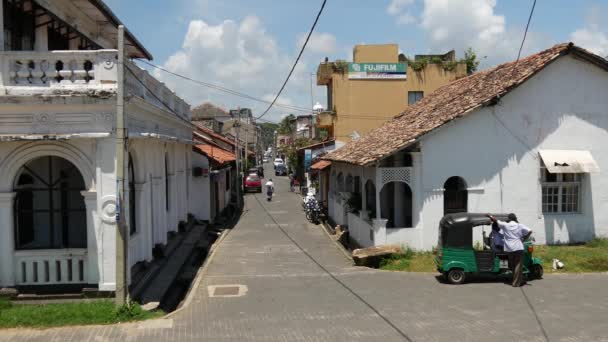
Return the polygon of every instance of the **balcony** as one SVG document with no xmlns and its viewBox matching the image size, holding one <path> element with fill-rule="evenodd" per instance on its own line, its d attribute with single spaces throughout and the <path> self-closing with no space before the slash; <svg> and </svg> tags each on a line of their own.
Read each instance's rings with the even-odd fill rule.
<svg viewBox="0 0 608 342">
<path fill-rule="evenodd" d="M 78 96 L 111 97 L 116 93 L 118 76 L 117 69 L 117 50 L 71 50 L 65 51 L 38 52 L 34 51 L 16 51 L 0 52 L 0 96 Z M 186 120 L 190 120 L 190 108 L 188 104 L 147 72 L 130 61 L 125 60 L 125 95 L 134 95 L 163 110 L 170 111 Z"/>
<path fill-rule="evenodd" d="M 323 111 L 317 115 L 317 127 L 322 128 L 327 128 L 332 126 L 336 113 L 333 111 Z"/>
</svg>

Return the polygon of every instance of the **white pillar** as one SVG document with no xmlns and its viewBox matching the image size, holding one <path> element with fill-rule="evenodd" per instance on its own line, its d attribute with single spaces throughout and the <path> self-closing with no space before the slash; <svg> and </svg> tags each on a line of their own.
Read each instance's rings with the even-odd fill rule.
<svg viewBox="0 0 608 342">
<path fill-rule="evenodd" d="M 176 200 L 177 196 L 177 190 L 176 174 L 168 174 L 169 187 L 169 191 L 167 195 L 169 203 L 169 211 L 167 212 L 166 221 L 167 222 L 166 227 L 167 232 L 172 231 L 177 231 L 177 214 L 178 210 L 177 206 L 179 205 L 178 201 Z"/>
<path fill-rule="evenodd" d="M 34 50 L 39 52 L 43 52 L 48 51 L 48 30 L 46 25 L 38 27 L 35 30 L 35 35 Z"/>
<path fill-rule="evenodd" d="M 136 202 L 136 219 L 137 233 L 139 236 L 138 240 L 140 253 L 139 257 L 148 260 L 152 260 L 152 250 L 154 246 L 153 227 L 150 217 L 151 210 L 150 201 L 150 182 L 140 183 L 135 184 Z"/>
<path fill-rule="evenodd" d="M 422 228 L 422 211 L 424 208 L 423 184 L 422 161 L 422 154 L 419 152 L 412 152 L 412 171 L 410 179 L 412 195 L 412 227 Z"/>
<path fill-rule="evenodd" d="M 13 200 L 15 196 L 15 192 L 7 192 L 3 193 L 0 193 L 0 232 L 2 232 L 0 240 L 0 286 L 15 286 L 15 268 L 13 256 L 14 256 L 14 241 L 13 204 Z"/>
<path fill-rule="evenodd" d="M 152 204 L 152 209 L 151 218 L 153 222 L 152 226 L 154 230 L 154 244 L 164 243 L 166 239 L 165 226 L 165 221 L 161 220 L 167 215 L 164 215 L 166 208 L 165 210 L 164 196 L 161 195 L 165 193 L 161 189 L 161 183 L 165 180 L 160 177 L 152 177 L 152 191 L 153 195 L 151 200 Z"/>
<path fill-rule="evenodd" d="M 382 218 L 381 211 L 381 198 L 380 194 L 383 187 L 381 169 L 378 167 L 376 167 L 376 215 L 376 219 L 380 219 Z"/>
<path fill-rule="evenodd" d="M 87 275 L 86 279 L 88 284 L 99 284 L 102 277 L 103 268 L 101 256 L 103 241 L 97 238 L 99 229 L 102 229 L 98 225 L 97 191 L 82 191 L 81 193 L 84 199 L 86 210 L 87 234 Z"/>
</svg>

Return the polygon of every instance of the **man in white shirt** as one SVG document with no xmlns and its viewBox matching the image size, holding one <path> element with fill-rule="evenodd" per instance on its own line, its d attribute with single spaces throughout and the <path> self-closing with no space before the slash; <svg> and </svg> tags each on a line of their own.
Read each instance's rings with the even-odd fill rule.
<svg viewBox="0 0 608 342">
<path fill-rule="evenodd" d="M 271 177 L 265 184 L 265 185 L 267 192 L 267 200 L 270 201 L 271 201 L 274 190 L 274 182 L 273 184 Z"/>
<path fill-rule="evenodd" d="M 529 228 L 522 224 L 518 223 L 516 215 L 512 213 L 508 215 L 507 222 L 499 220 L 489 214 L 488 215 L 492 222 L 497 222 L 504 239 L 504 250 L 509 253 L 509 266 L 513 274 L 513 278 L 512 287 L 518 287 L 526 283 L 523 278 L 523 248 L 524 250 L 523 240 L 529 236 L 532 232 Z"/>
</svg>

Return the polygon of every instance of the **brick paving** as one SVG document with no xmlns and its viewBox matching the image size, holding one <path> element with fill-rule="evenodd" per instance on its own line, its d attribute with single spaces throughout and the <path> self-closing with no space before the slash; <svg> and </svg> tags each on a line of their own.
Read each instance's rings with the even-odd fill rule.
<svg viewBox="0 0 608 342">
<path fill-rule="evenodd" d="M 192 294 L 191 300 L 184 308 L 165 319 L 119 325 L 33 330 L 0 330 L 0 341 L 233 341 L 470 341 L 608 341 L 608 274 L 548 275 L 543 280 L 532 282 L 522 290 L 495 282 L 481 282 L 452 286 L 440 283 L 433 274 L 419 274 L 381 271 L 354 267 L 319 227 L 306 223 L 296 195 L 287 192 L 287 181 L 283 178 L 277 181 L 278 194 L 270 204 L 259 194 L 247 196 L 246 211 L 238 224 L 222 242 Z M 238 295 L 210 296 L 208 286 L 239 286 Z"/>
</svg>

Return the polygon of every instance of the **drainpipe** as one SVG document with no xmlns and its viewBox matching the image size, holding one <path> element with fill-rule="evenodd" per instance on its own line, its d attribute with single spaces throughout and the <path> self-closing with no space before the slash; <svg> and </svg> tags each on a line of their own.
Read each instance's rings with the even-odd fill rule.
<svg viewBox="0 0 608 342">
<path fill-rule="evenodd" d="M 124 114 L 124 26 L 119 24 L 118 31 L 117 94 L 116 117 L 117 117 L 116 128 L 116 181 L 117 189 L 116 212 L 116 223 L 117 227 L 116 238 L 116 279 L 115 302 L 117 306 L 124 305 L 127 301 L 128 297 L 127 278 L 128 235 L 124 212 L 124 165 L 126 141 L 127 134 L 125 125 Z"/>
</svg>

